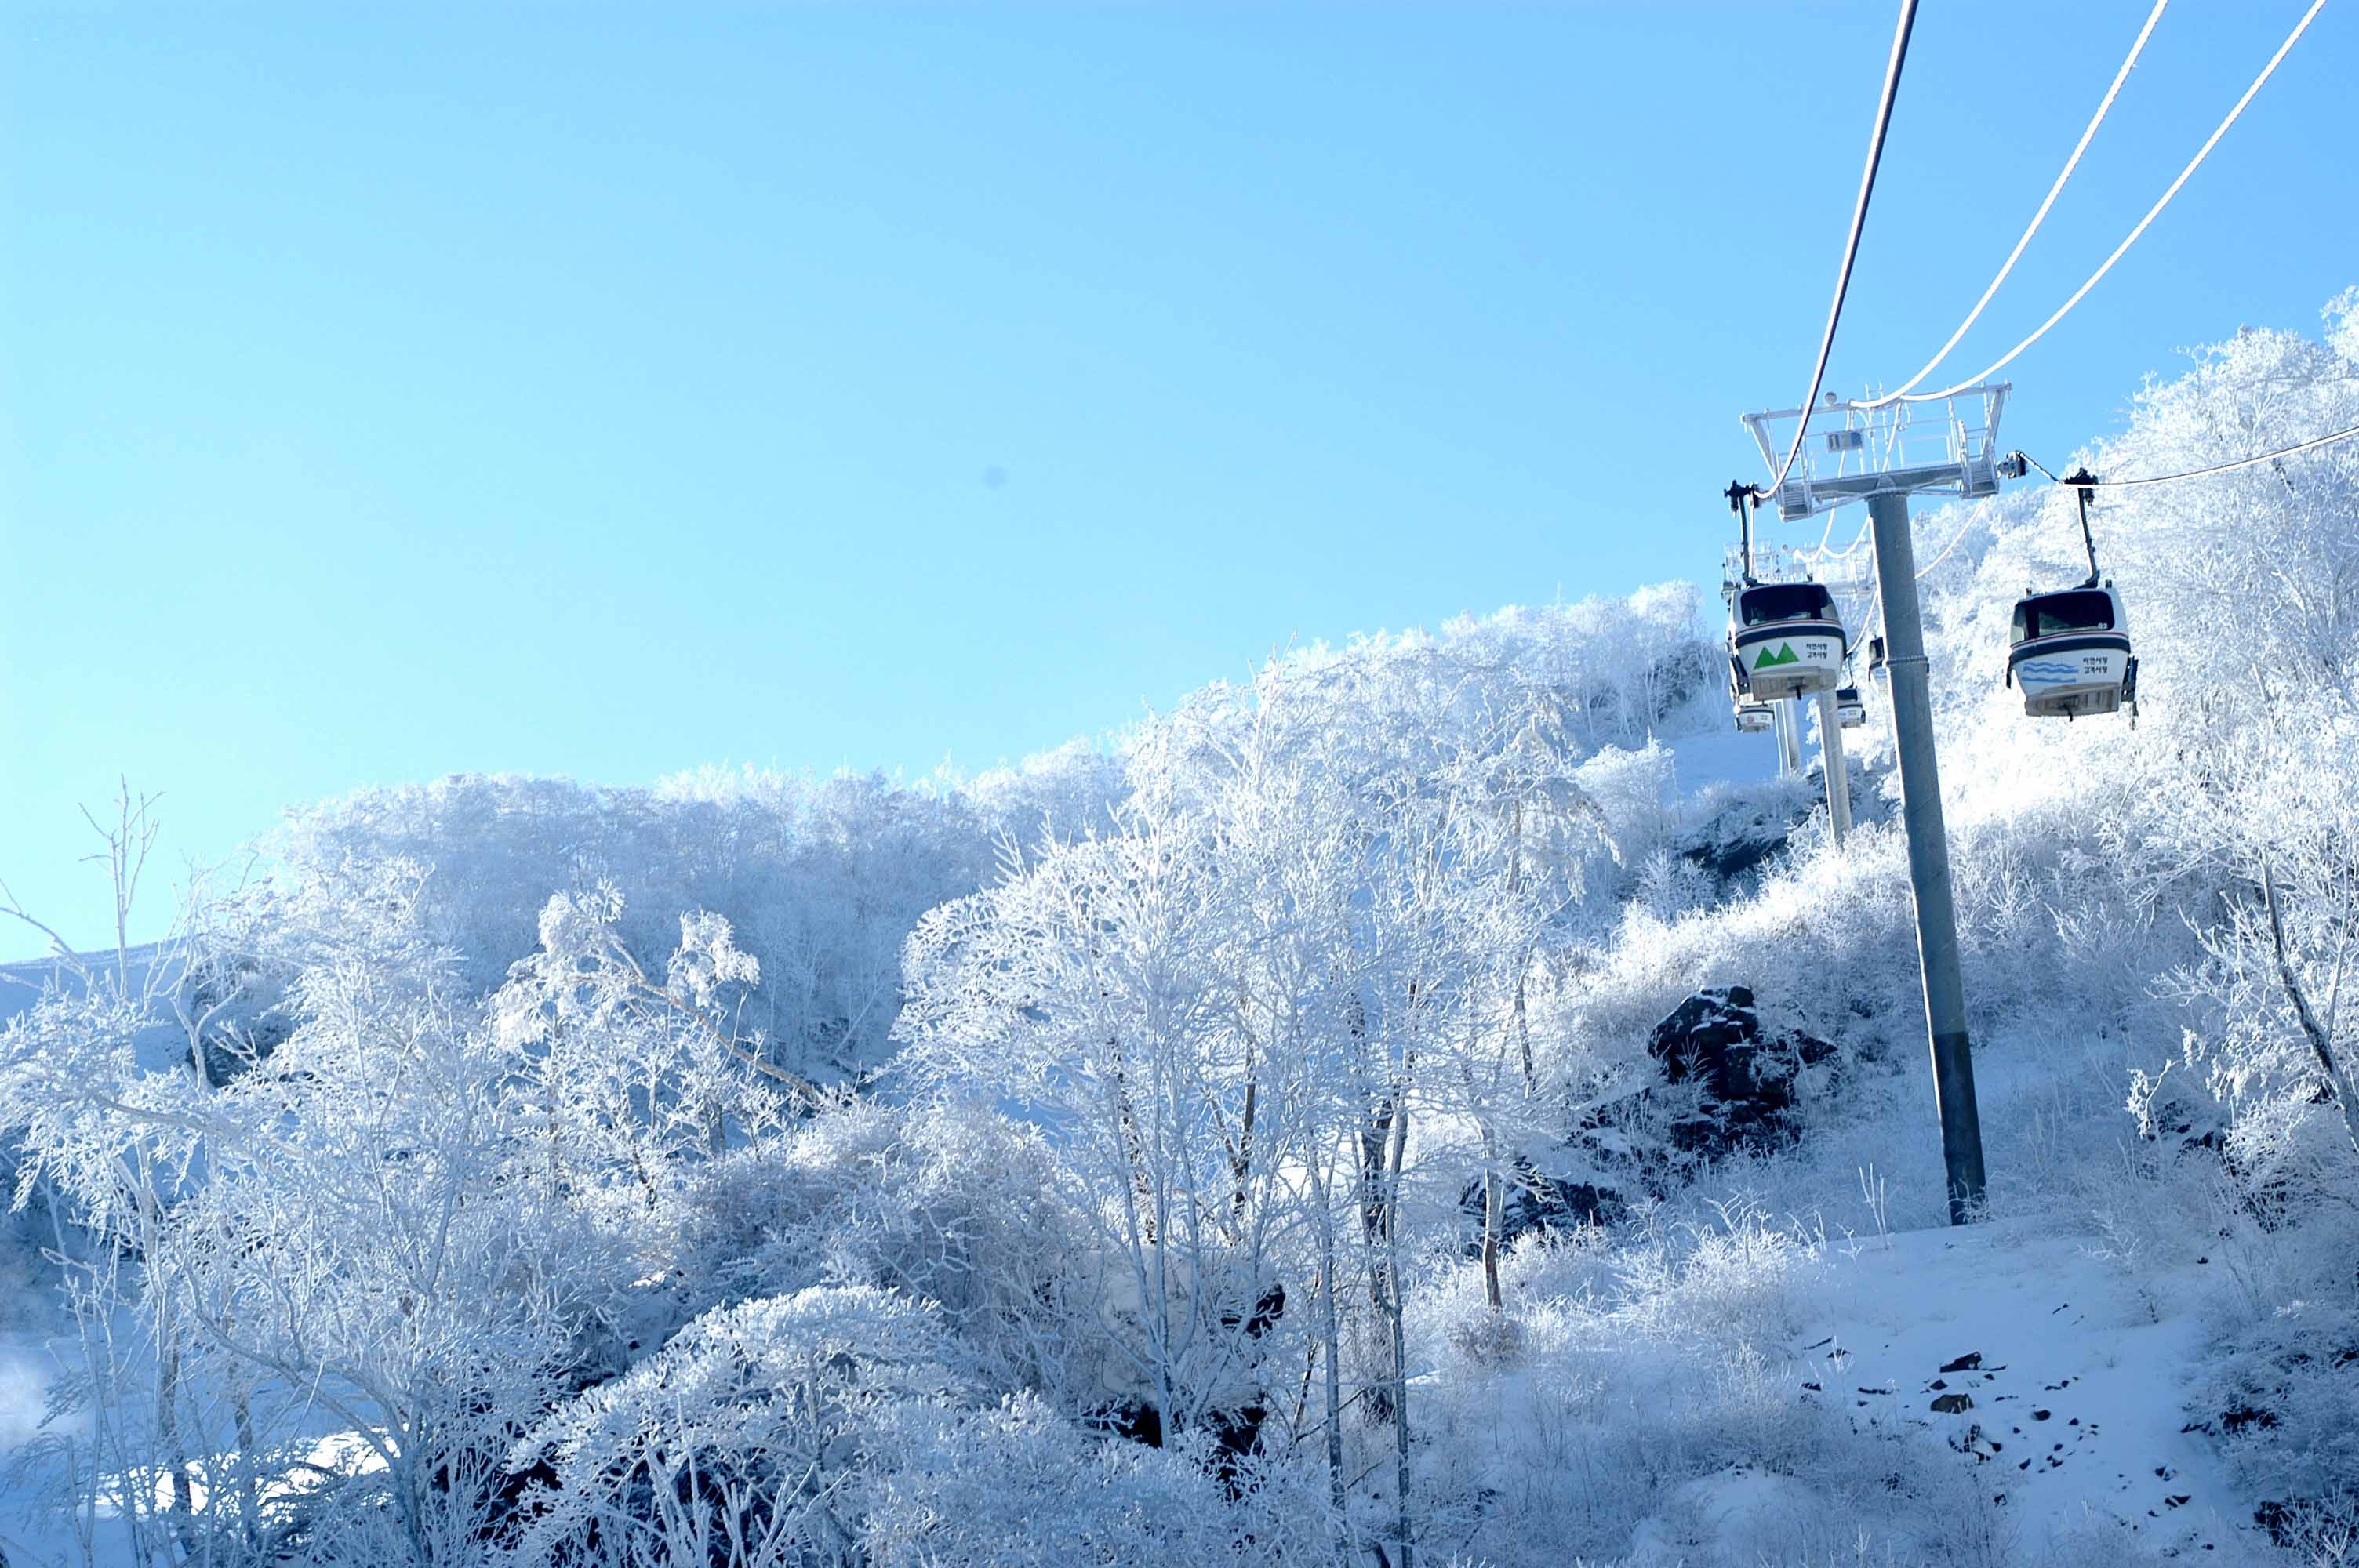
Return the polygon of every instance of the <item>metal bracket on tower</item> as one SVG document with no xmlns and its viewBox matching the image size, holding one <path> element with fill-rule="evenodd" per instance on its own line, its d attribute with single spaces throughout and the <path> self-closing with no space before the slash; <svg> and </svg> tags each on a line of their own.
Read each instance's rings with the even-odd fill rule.
<svg viewBox="0 0 2359 1568">
<path fill-rule="evenodd" d="M 1944 492 L 1970 500 L 1996 493 L 2006 457 L 1997 447 L 1997 429 L 2012 384 L 1996 383 L 1971 388 L 1932 404 L 1893 403 L 1872 408 L 1831 395 L 1816 408 L 1766 411 L 1743 416 L 1773 474 L 1791 443 L 1796 421 L 1803 422 L 1806 433 L 1799 452 L 1774 496 L 1781 519 L 1789 523 L 1888 489 L 1912 493 Z"/>
</svg>

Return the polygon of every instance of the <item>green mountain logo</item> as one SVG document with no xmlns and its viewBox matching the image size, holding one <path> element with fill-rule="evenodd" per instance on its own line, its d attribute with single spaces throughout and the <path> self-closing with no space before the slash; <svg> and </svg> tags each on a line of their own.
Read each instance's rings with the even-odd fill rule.
<svg viewBox="0 0 2359 1568">
<path fill-rule="evenodd" d="M 1779 644 L 1773 650 L 1765 647 L 1757 658 L 1755 668 L 1758 670 L 1774 668 L 1800 662 L 1799 657 L 1788 643 Z"/>
</svg>

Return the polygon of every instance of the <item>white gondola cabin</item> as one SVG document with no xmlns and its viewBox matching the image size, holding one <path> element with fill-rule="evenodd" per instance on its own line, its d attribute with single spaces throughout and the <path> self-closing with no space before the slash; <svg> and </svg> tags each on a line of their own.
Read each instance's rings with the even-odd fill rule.
<svg viewBox="0 0 2359 1568">
<path fill-rule="evenodd" d="M 1835 695 L 1835 706 L 1839 728 L 1847 730 L 1863 727 L 1866 721 L 1866 711 L 1862 695 L 1856 686 L 1845 684 L 1838 688 Z"/>
<path fill-rule="evenodd" d="M 2126 703 L 2135 716 L 2136 665 L 2120 597 L 2110 583 L 2024 597 L 2015 607 L 2006 679 L 2023 692 L 2027 715 L 2075 717 L 2114 713 Z"/>
<path fill-rule="evenodd" d="M 1774 714 L 1772 708 L 1767 703 L 1740 701 L 1734 706 L 1734 727 L 1740 733 L 1758 733 L 1767 731 L 1773 727 Z"/>
<path fill-rule="evenodd" d="M 1752 698 L 1763 702 L 1816 694 L 1838 687 L 1846 649 L 1843 630 L 1829 589 L 1817 582 L 1756 583 L 1739 589 L 1734 597 L 1729 638 L 1731 657 Z"/>
</svg>

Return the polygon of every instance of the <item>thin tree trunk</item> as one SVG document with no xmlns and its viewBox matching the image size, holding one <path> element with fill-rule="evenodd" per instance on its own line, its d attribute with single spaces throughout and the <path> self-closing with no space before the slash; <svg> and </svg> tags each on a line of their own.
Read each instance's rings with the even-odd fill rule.
<svg viewBox="0 0 2359 1568">
<path fill-rule="evenodd" d="M 1387 1096 L 1364 1119 L 1359 1134 L 1360 1154 L 1361 1217 L 1364 1241 L 1368 1248 L 1368 1279 L 1371 1305 L 1380 1314 L 1384 1309 L 1381 1248 L 1387 1227 L 1386 1162 L 1396 1108 L 1393 1100 Z"/>
<path fill-rule="evenodd" d="M 1232 1217 L 1234 1222 L 1242 1222 L 1247 1209 L 1249 1180 L 1253 1155 L 1253 1141 L 1257 1108 L 1257 1082 L 1248 1076 L 1241 1116 L 1239 1139 L 1231 1162 L 1234 1184 L 1232 1198 Z"/>
<path fill-rule="evenodd" d="M 2354 1152 L 2359 1152 L 2359 1107 L 2326 1027 L 2319 1020 L 2293 969 L 2283 930 L 2278 899 L 2270 865 L 2265 860 L 2262 867 L 2264 893 L 2279 980 L 2296 1011 L 2298 1022 L 2313 1050 L 2341 1113 Z"/>
<path fill-rule="evenodd" d="M 1314 1180 L 1314 1195 L 1320 1206 L 1319 1227 L 1321 1313 L 1320 1329 L 1324 1355 L 1325 1434 L 1332 1501 L 1341 1519 L 1346 1503 L 1341 1419 L 1342 1402 L 1340 1369 L 1340 1296 L 1334 1235 L 1334 1216 L 1330 1195 L 1330 1184 L 1322 1152 L 1319 1174 Z"/>
<path fill-rule="evenodd" d="M 1122 1149 L 1136 1213 L 1144 1228 L 1146 1241 L 1152 1246 L 1159 1240 L 1146 1147 L 1131 1094 L 1126 1063 L 1117 1036 L 1107 1041 L 1111 1055 L 1118 1141 Z"/>
<path fill-rule="evenodd" d="M 1527 951 L 1519 954 L 1513 1000 L 1513 1021 L 1520 1053 L 1522 1073 L 1527 1095 L 1536 1091 L 1536 1072 L 1527 1018 L 1527 984 L 1530 956 Z M 1523 803 L 1519 798 L 1514 805 L 1509 874 L 1509 892 L 1512 899 L 1521 900 L 1521 862 L 1523 848 Z"/>
<path fill-rule="evenodd" d="M 179 1362 L 177 1329 L 160 1302 L 158 1314 L 158 1345 L 157 1421 L 160 1445 L 171 1476 L 170 1517 L 173 1534 L 179 1543 L 184 1559 L 194 1559 L 197 1550 L 193 1520 L 194 1501 L 186 1450 L 179 1431 L 177 1404 Z"/>
<path fill-rule="evenodd" d="M 1526 955 L 1524 961 L 1519 965 L 1513 1000 L 1513 1020 L 1520 1053 L 1522 1073 L 1527 1094 L 1536 1093 L 1537 1087 L 1536 1068 L 1529 1029 L 1527 993 L 1529 957 Z"/>
<path fill-rule="evenodd" d="M 1386 1271 L 1387 1276 L 1386 1310 L 1390 1321 L 1393 1420 L 1397 1452 L 1396 1499 L 1401 1568 L 1414 1568 L 1414 1549 L 1411 1519 L 1411 1436 L 1409 1428 L 1399 1228 L 1401 1177 L 1404 1166 L 1408 1120 L 1404 1090 L 1393 1118 L 1386 1172 Z"/>
<path fill-rule="evenodd" d="M 231 1369 L 233 1417 L 239 1444 L 237 1484 L 241 1511 L 240 1528 L 249 1549 L 258 1548 L 260 1541 L 260 1517 L 255 1467 L 259 1462 L 259 1451 L 250 1407 L 251 1373 L 241 1365 Z M 222 1333 L 225 1338 L 234 1325 L 234 1310 L 223 1310 Z"/>
<path fill-rule="evenodd" d="M 147 1272 L 147 1285 L 153 1319 L 157 1364 L 155 1416 L 158 1452 L 170 1471 L 170 1500 L 167 1507 L 170 1529 L 186 1559 L 195 1556 L 194 1504 L 185 1444 L 179 1431 L 177 1404 L 180 1358 L 178 1323 L 172 1313 L 170 1275 L 158 1272 L 163 1256 L 153 1171 L 143 1148 L 136 1162 L 136 1200 L 141 1259 Z"/>
<path fill-rule="evenodd" d="M 1486 1303 L 1495 1313 L 1503 1309 L 1503 1295 L 1499 1277 L 1499 1260 L 1504 1223 L 1504 1184 L 1498 1172 L 1495 1130 L 1486 1120 L 1481 1128 L 1485 1162 L 1484 1176 L 1484 1224 L 1482 1249 Z"/>
</svg>

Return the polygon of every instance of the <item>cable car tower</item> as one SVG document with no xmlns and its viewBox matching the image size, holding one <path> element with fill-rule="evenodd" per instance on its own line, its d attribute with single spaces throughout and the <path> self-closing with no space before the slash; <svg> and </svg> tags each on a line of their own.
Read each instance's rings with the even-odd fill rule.
<svg viewBox="0 0 2359 1568">
<path fill-rule="evenodd" d="M 1830 393 L 1819 406 L 1744 416 L 1773 475 L 1789 449 L 1796 454 L 1773 491 L 1754 494 L 1775 503 L 1781 522 L 1797 523 L 1844 503 L 1864 501 L 1869 510 L 1918 931 L 1926 1011 L 1952 1223 L 1965 1223 L 1983 1201 L 1985 1181 L 1931 716 L 1908 503 L 1915 493 L 1976 499 L 1996 494 L 2002 478 L 2020 476 L 1996 444 L 1998 428 L 2010 384 L 1995 382 L 1928 402 L 1853 403 Z"/>
</svg>

